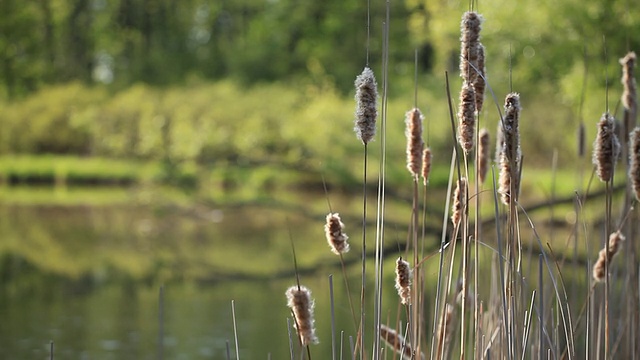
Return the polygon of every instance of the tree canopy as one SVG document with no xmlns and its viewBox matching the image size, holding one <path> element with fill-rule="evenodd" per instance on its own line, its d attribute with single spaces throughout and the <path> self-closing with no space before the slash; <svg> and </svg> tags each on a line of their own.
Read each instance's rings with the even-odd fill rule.
<svg viewBox="0 0 640 360">
<path fill-rule="evenodd" d="M 355 76 L 366 63 L 367 35 L 367 0 L 333 0 L 304 2 L 292 0 L 4 0 L 0 2 L 0 82 L 5 96 L 10 98 L 30 93 L 43 85 L 78 80 L 90 83 L 105 83 L 120 89 L 138 82 L 159 86 L 180 83 L 190 78 L 211 79 L 234 78 L 248 84 L 267 81 L 301 79 L 332 83 L 340 90 L 349 91 Z M 608 51 L 614 58 L 628 49 L 639 49 L 640 38 L 634 34 L 640 26 L 640 9 L 627 0 L 546 0 L 534 2 L 510 2 L 487 0 L 477 2 L 488 23 L 483 33 L 490 56 L 507 71 L 511 51 L 511 64 L 520 81 L 537 82 L 543 79 L 558 80 L 586 57 L 601 64 L 605 36 Z M 420 71 L 456 69 L 460 15 L 468 6 L 460 2 L 413 0 L 391 1 L 391 17 L 389 23 L 390 63 L 392 72 L 412 74 L 414 49 L 420 52 Z M 382 30 L 385 19 L 385 1 L 373 0 L 371 4 L 370 57 L 373 66 L 379 66 L 381 59 Z"/>
</svg>

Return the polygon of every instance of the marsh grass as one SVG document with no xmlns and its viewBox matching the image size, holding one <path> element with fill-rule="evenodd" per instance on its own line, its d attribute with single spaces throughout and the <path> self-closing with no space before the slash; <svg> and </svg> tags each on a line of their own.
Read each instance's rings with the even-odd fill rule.
<svg viewBox="0 0 640 360">
<path fill-rule="evenodd" d="M 386 142 L 387 111 L 386 98 L 388 64 L 383 60 L 382 120 L 377 131 L 380 147 L 379 164 L 373 259 L 367 249 L 367 232 L 372 225 L 367 223 L 367 176 L 368 146 L 375 136 L 375 110 L 377 97 L 371 87 L 377 85 L 368 66 L 358 79 L 356 133 L 364 147 L 360 316 L 354 333 L 332 327 L 331 344 L 333 357 L 347 353 L 349 358 L 419 359 L 480 358 L 518 359 L 635 358 L 638 353 L 637 337 L 638 327 L 637 258 L 633 250 L 614 264 L 612 255 L 633 243 L 634 238 L 612 230 L 636 232 L 637 221 L 626 222 L 626 216 L 637 219 L 637 211 L 632 208 L 634 193 L 627 189 L 624 195 L 614 195 L 614 186 L 626 183 L 628 169 L 615 169 L 619 146 L 614 131 L 615 116 L 606 112 L 599 124 L 594 120 L 585 124 L 599 129 L 593 154 L 594 172 L 603 183 L 589 180 L 586 184 L 581 174 L 593 172 L 584 160 L 584 127 L 582 121 L 576 128 L 580 134 L 580 161 L 568 170 L 558 169 L 557 151 L 553 152 L 547 207 L 551 218 L 547 231 L 530 215 L 526 190 L 537 185 L 538 171 L 528 172 L 520 142 L 530 138 L 519 124 L 528 122 L 527 98 L 510 89 L 501 102 L 485 75 L 485 50 L 479 42 L 482 15 L 472 11 L 464 13 L 461 27 L 461 70 L 463 82 L 457 119 L 454 114 L 448 74 L 444 80 L 452 130 L 451 159 L 445 204 L 428 203 L 429 182 L 418 187 L 423 147 L 421 128 L 423 118 L 416 106 L 407 116 L 408 160 L 407 191 L 411 207 L 402 258 L 397 260 L 396 287 L 399 296 L 393 300 L 381 295 L 393 290 L 393 284 L 386 281 L 391 267 L 383 254 L 387 217 L 385 198 L 387 147 L 397 146 Z M 487 160 L 489 144 L 484 131 L 480 142 L 479 122 L 487 106 L 473 89 L 477 86 L 482 94 L 487 90 L 499 114 L 496 158 L 490 167 Z M 429 207 L 436 207 L 443 215 L 440 245 L 433 251 L 425 251 L 424 229 Z M 555 213 L 561 211 L 572 219 L 569 236 L 554 230 Z M 306 352 L 291 351 L 291 359 L 310 357 L 314 349 L 303 342 Z M 349 339 L 349 348 L 341 341 L 337 345 L 338 331 Z M 595 200 L 588 195 L 603 189 L 604 196 Z M 368 277 L 371 261 L 374 265 L 373 281 Z M 635 146 L 624 151 L 631 156 L 638 151 Z M 626 69 L 623 83 L 632 84 Z M 634 91 L 625 91 L 626 103 L 631 103 L 630 94 Z M 389 345 L 388 351 L 382 350 L 381 339 Z M 626 123 L 636 124 L 631 118 L 627 110 Z M 433 153 L 434 157 L 444 158 L 449 155 Z M 481 143 L 481 155 L 475 145 Z M 622 211 L 614 210 L 620 202 Z M 573 282 L 581 283 L 578 291 Z M 426 276 L 427 268 L 434 272 Z"/>
</svg>

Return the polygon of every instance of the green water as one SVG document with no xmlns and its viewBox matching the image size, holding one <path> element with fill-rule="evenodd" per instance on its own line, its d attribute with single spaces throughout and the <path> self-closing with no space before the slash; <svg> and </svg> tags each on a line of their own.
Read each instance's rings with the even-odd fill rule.
<svg viewBox="0 0 640 360">
<path fill-rule="evenodd" d="M 328 250 L 323 231 L 326 202 L 325 196 L 312 196 L 287 203 L 217 207 L 210 204 L 155 200 L 132 190 L 113 189 L 95 193 L 79 190 L 33 189 L 4 189 L 0 211 L 0 359 L 48 359 L 52 341 L 56 358 L 77 359 L 159 359 L 161 354 L 165 359 L 226 359 L 227 345 L 235 359 L 235 348 L 231 301 L 235 302 L 240 355 L 244 358 L 284 359 L 290 356 L 287 318 L 290 314 L 283 293 L 294 281 L 290 239 L 295 242 L 300 267 L 313 270 L 304 274 L 301 280 L 316 296 L 317 331 L 322 343 L 312 351 L 321 358 L 330 357 L 331 331 L 328 275 L 334 274 L 337 331 L 345 330 L 343 341 L 345 350 L 355 332 L 338 258 Z M 358 199 L 337 199 L 332 206 L 356 213 L 361 203 Z M 354 296 L 359 294 L 359 265 L 347 267 Z M 358 240 L 354 240 L 353 251 L 344 258 L 350 261 L 360 258 Z M 164 288 L 164 308 L 160 310 L 159 293 Z M 357 226 L 351 226 L 352 236 L 357 239 Z M 393 269 L 389 268 L 389 280 L 392 284 Z"/>
<path fill-rule="evenodd" d="M 294 282 L 291 240 L 295 243 L 302 283 L 311 289 L 316 300 L 316 327 L 321 343 L 311 348 L 314 358 L 331 359 L 331 322 L 329 276 L 333 274 L 337 345 L 342 334 L 343 353 L 346 359 L 350 338 L 356 334 L 339 259 L 328 250 L 323 231 L 327 205 L 324 195 L 283 194 L 271 197 L 266 194 L 260 201 L 222 205 L 161 193 L 146 193 L 142 190 L 110 189 L 95 191 L 62 189 L 3 189 L 0 193 L 0 359 L 48 359 L 52 341 L 57 359 L 226 359 L 227 350 L 235 358 L 235 341 L 231 303 L 235 303 L 238 345 L 241 359 L 287 359 L 290 355 L 287 319 L 290 315 L 283 293 Z M 332 208 L 342 214 L 351 238 L 352 251 L 345 256 L 347 274 L 357 313 L 359 307 L 361 234 L 359 230 L 360 198 L 332 195 Z M 405 242 L 409 203 L 396 199 L 387 203 L 386 241 L 391 248 Z M 394 321 L 399 309 L 393 282 L 395 254 L 389 254 L 384 269 L 383 318 Z M 439 257 L 435 256 L 424 262 L 428 300 L 433 297 Z M 437 245 L 441 235 L 429 233 L 424 242 L 427 249 Z M 373 292 L 373 262 L 368 262 L 367 290 Z M 432 323 L 431 304 L 427 302 L 425 311 L 427 323 Z M 436 228 L 442 217 L 428 216 L 429 225 Z M 372 299 L 367 299 L 367 314 L 371 314 Z M 159 300 L 161 287 L 164 292 L 162 309 Z M 537 254 L 534 263 L 524 267 L 536 269 Z M 372 224 L 369 231 L 372 241 L 375 230 Z M 366 336 L 367 344 L 371 344 L 370 331 Z M 433 198 L 433 204 L 441 204 L 441 199 Z M 373 205 L 369 212 L 375 217 Z"/>
</svg>

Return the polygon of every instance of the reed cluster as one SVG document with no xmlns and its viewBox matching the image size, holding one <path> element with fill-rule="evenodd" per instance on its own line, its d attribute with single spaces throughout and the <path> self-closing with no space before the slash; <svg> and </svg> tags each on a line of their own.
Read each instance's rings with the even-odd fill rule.
<svg viewBox="0 0 640 360">
<path fill-rule="evenodd" d="M 395 286 L 398 296 L 389 306 L 382 295 L 390 285 L 386 282 L 385 252 L 394 251 L 384 247 L 384 180 L 385 162 L 381 160 L 376 223 L 374 292 L 368 292 L 365 271 L 366 221 L 363 221 L 363 271 L 361 291 L 362 318 L 353 317 L 355 333 L 351 339 L 350 359 L 385 359 L 384 347 L 404 359 L 499 358 L 616 358 L 616 351 L 632 357 L 640 357 L 640 347 L 636 343 L 640 328 L 637 312 L 638 276 L 628 269 L 638 265 L 635 252 L 629 252 L 623 261 L 612 264 L 614 257 L 633 242 L 634 232 L 628 233 L 621 227 L 614 231 L 608 230 L 614 221 L 613 200 L 615 166 L 623 145 L 629 157 L 627 181 L 634 197 L 640 201 L 640 126 L 628 133 L 629 142 L 620 142 L 616 134 L 614 113 L 605 112 L 598 123 L 592 158 L 594 173 L 605 185 L 604 221 L 597 224 L 609 235 L 593 263 L 589 251 L 595 240 L 580 231 L 578 223 L 584 207 L 599 195 L 581 182 L 575 193 L 575 225 L 570 240 L 574 247 L 574 259 L 551 237 L 542 236 L 519 198 L 523 177 L 521 139 L 528 140 L 521 132 L 522 106 L 520 93 L 511 91 L 504 97 L 503 113 L 499 114 L 495 143 L 496 183 L 491 167 L 491 138 L 487 130 L 479 126 L 486 88 L 496 89 L 487 82 L 485 48 L 481 42 L 482 16 L 473 10 L 463 13 L 460 29 L 460 75 L 462 80 L 456 115 L 446 79 L 453 139 L 447 198 L 451 201 L 451 224 L 444 213 L 440 243 L 429 252 L 427 205 L 428 180 L 433 168 L 433 154 L 422 138 L 424 118 L 415 101 L 414 107 L 405 114 L 406 166 L 412 178 L 413 198 L 406 244 L 395 245 L 403 254 L 395 261 Z M 366 146 L 376 135 L 377 85 L 372 71 L 368 67 L 356 78 L 356 135 Z M 286 292 L 302 345 L 314 343 L 312 303 L 304 289 L 293 287 Z M 636 55 L 631 52 L 621 59 L 625 124 L 634 124 L 637 111 L 634 71 Z M 341 256 L 350 249 L 339 214 L 333 212 L 326 216 L 325 235 L 332 252 Z M 586 276 L 590 290 L 586 294 L 567 287 L 563 265 L 580 261 L 592 265 Z M 610 290 L 609 278 L 619 281 L 621 275 L 611 276 L 617 267 L 626 267 L 626 282 L 633 296 Z M 578 123 L 578 158 L 583 159 L 587 149 L 585 123 Z M 363 340 L 367 325 L 374 333 L 370 355 Z M 614 327 L 610 315 L 630 317 L 628 324 Z M 366 314 L 373 320 L 365 321 L 366 296 L 373 297 L 374 311 Z M 480 197 L 493 206 L 491 217 L 483 216 Z M 637 222 L 638 218 L 627 199 L 622 212 Z M 427 278 L 424 267 L 437 261 L 437 274 Z M 609 303 L 625 298 L 626 309 L 609 309 Z M 589 260 L 579 259 L 578 251 L 585 241 Z M 543 206 L 553 209 L 558 206 L 553 195 L 550 203 Z M 578 163 L 576 172 L 581 173 L 586 164 Z M 614 334 L 619 344 L 615 346 L 610 339 Z M 621 215 L 618 224 L 623 224 L 627 219 Z M 382 160 L 387 155 L 382 144 Z M 526 245 L 522 235 L 529 234 Z M 423 188 L 417 186 L 421 176 Z M 633 240 L 627 242 L 623 232 Z M 584 301 L 582 309 L 575 304 Z M 605 281 L 605 288 L 596 286 Z"/>
</svg>

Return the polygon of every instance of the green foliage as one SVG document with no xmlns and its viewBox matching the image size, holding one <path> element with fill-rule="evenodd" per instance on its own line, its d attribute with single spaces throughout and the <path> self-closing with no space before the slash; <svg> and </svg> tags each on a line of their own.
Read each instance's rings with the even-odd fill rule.
<svg viewBox="0 0 640 360">
<path fill-rule="evenodd" d="M 14 103 L 2 104 L 2 140 L 0 146 L 3 153 L 13 152 L 20 153 L 74 153 L 84 155 L 91 153 L 90 143 L 91 135 L 88 126 L 89 107 L 101 102 L 105 94 L 98 89 L 89 89 L 77 83 L 45 89 L 24 100 Z"/>
<path fill-rule="evenodd" d="M 509 2 L 487 0 L 479 4 L 479 11 L 485 18 L 482 33 L 482 40 L 487 50 L 487 68 L 494 83 L 508 82 L 509 64 L 513 65 L 514 88 L 535 86 L 540 83 L 557 81 L 577 62 L 582 60 L 586 51 L 592 72 L 602 82 L 603 56 L 605 45 L 612 63 L 629 50 L 640 48 L 640 40 L 633 35 L 640 24 L 640 8 L 624 0 L 590 1 L 565 0 L 561 1 Z M 407 0 L 407 4 L 411 8 L 410 29 L 413 37 L 421 41 L 431 42 L 436 50 L 436 69 L 456 70 L 459 51 L 460 18 L 463 12 L 467 10 L 467 3 Z"/>
<path fill-rule="evenodd" d="M 231 80 L 215 83 L 194 82 L 186 86 L 160 88 L 139 84 L 122 91 L 110 93 L 99 87 L 90 87 L 76 83 L 45 88 L 26 99 L 2 103 L 0 153 L 5 154 L 55 154 L 137 160 L 161 164 L 157 180 L 194 187 L 202 168 L 229 169 L 233 167 L 271 167 L 273 172 L 291 169 L 309 174 L 311 178 L 301 178 L 303 182 L 316 183 L 321 173 L 334 178 L 328 181 L 350 186 L 360 181 L 363 146 L 357 140 L 353 131 L 354 100 L 349 96 L 343 96 L 329 84 L 318 87 L 306 81 L 293 85 L 277 83 L 243 87 Z M 551 98 L 523 91 L 523 114 L 522 131 L 528 134 L 522 146 L 529 163 L 548 164 L 555 149 L 559 151 L 561 162 L 575 159 L 576 116 L 572 112 L 574 97 Z M 425 116 L 425 141 L 432 147 L 436 166 L 449 166 L 453 141 L 443 78 L 429 77 L 418 88 L 418 104 Z M 397 184 L 409 179 L 405 166 L 404 113 L 414 106 L 413 97 L 399 95 L 389 99 L 387 111 L 387 147 L 389 179 Z M 487 97 L 488 107 L 480 123 L 491 131 L 496 128 L 498 114 L 492 98 Z M 581 79 L 579 68 L 566 77 L 561 88 L 571 90 Z M 381 141 L 378 135 L 368 148 L 371 161 L 379 161 Z M 552 126 L 559 131 L 547 134 L 536 130 L 541 126 Z M 599 104 L 586 103 L 584 111 L 598 111 Z M 597 86 L 587 92 L 588 96 L 598 96 Z M 454 90 L 460 84 L 456 76 L 450 85 Z M 591 138 L 595 127 L 587 126 L 587 136 Z M 373 180 L 378 169 L 370 169 Z M 498 106 L 502 107 L 502 99 L 498 98 Z M 266 184 L 274 181 L 257 181 Z"/>
</svg>

